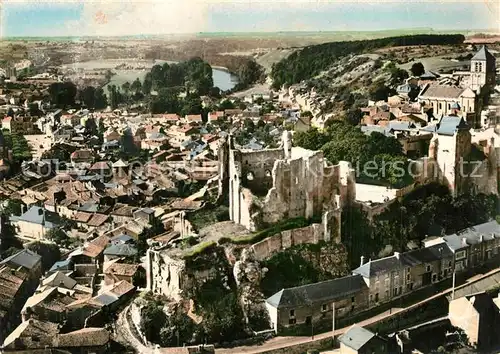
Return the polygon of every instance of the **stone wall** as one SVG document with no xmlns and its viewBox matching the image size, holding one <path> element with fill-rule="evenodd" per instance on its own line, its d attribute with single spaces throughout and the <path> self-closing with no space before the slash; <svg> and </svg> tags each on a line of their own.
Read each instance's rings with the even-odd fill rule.
<svg viewBox="0 0 500 354">
<path fill-rule="evenodd" d="M 288 346 L 281 348 L 269 350 L 256 351 L 253 353 L 270 354 L 303 354 L 310 350 L 315 349 L 320 351 L 330 349 L 332 349 L 334 344 L 333 338 L 329 337 L 327 338 L 323 338 L 302 343 Z"/>
<path fill-rule="evenodd" d="M 321 224 L 313 224 L 306 227 L 291 230 L 283 231 L 262 241 L 256 243 L 251 246 L 251 250 L 253 251 L 255 258 L 260 261 L 266 259 L 279 252 L 296 245 L 309 243 L 316 244 L 323 240 L 325 235 Z"/>
</svg>

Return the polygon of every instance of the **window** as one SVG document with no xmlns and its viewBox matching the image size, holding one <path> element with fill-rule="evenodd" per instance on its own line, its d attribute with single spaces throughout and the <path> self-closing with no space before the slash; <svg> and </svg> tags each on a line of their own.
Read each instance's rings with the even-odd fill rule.
<svg viewBox="0 0 500 354">
<path fill-rule="evenodd" d="M 354 303 L 355 301 L 355 297 L 353 297 L 355 296 L 351 297 L 351 302 Z"/>
<path fill-rule="evenodd" d="M 294 318 L 290 318 L 289 320 L 289 324 L 292 325 L 296 324 L 296 319 Z"/>
<path fill-rule="evenodd" d="M 460 251 L 456 253 L 455 259 L 457 260 L 462 259 L 466 257 L 466 251 L 464 250 L 462 251 Z"/>
<path fill-rule="evenodd" d="M 437 274 L 433 274 L 432 277 L 432 282 L 436 282 L 437 278 Z"/>
<path fill-rule="evenodd" d="M 430 272 L 432 270 L 431 265 L 427 265 L 426 268 L 426 272 Z"/>
<path fill-rule="evenodd" d="M 448 263 L 448 267 L 451 268 L 452 267 L 452 263 L 450 260 Z"/>
<path fill-rule="evenodd" d="M 294 318 L 295 316 L 295 310 L 290 310 L 289 312 L 289 316 L 290 318 Z"/>
<path fill-rule="evenodd" d="M 323 304 L 321 310 L 322 312 L 326 312 L 327 310 L 327 304 Z"/>
<path fill-rule="evenodd" d="M 379 293 L 376 293 L 375 296 L 375 302 L 378 302 L 379 300 Z"/>
<path fill-rule="evenodd" d="M 411 275 L 409 274 L 408 273 L 406 279 L 407 277 L 407 281 L 409 281 L 411 279 Z"/>
</svg>

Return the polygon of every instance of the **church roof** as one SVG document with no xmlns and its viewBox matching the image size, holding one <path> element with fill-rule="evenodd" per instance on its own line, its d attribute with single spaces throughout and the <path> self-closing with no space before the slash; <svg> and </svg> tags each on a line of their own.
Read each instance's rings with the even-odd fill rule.
<svg viewBox="0 0 500 354">
<path fill-rule="evenodd" d="M 487 50 L 486 46 L 482 46 L 480 50 L 473 56 L 471 60 L 480 60 L 482 61 L 493 60 L 495 59 L 493 55 Z"/>
</svg>

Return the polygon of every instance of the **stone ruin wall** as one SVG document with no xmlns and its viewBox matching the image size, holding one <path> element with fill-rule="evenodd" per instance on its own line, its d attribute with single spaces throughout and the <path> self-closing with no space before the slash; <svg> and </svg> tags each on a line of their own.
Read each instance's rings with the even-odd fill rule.
<svg viewBox="0 0 500 354">
<path fill-rule="evenodd" d="M 309 226 L 285 231 L 269 237 L 262 241 L 253 244 L 250 248 L 252 250 L 256 260 L 261 261 L 266 259 L 277 253 L 296 245 L 303 244 L 316 244 L 324 240 L 325 235 L 323 231 L 323 226 L 320 224 L 313 224 Z"/>
</svg>

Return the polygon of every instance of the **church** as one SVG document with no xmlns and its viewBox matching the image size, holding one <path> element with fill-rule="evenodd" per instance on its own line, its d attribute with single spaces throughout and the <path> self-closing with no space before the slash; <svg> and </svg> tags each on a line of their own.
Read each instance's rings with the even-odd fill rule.
<svg viewBox="0 0 500 354">
<path fill-rule="evenodd" d="M 483 99 L 487 92 L 494 87 L 496 75 L 496 59 L 488 50 L 484 45 L 471 59 L 470 71 L 457 71 L 450 75 L 442 75 L 438 81 L 425 84 L 421 90 L 418 97 L 418 102 L 422 104 L 423 113 L 427 114 L 429 123 L 437 121 L 448 115 L 454 114 L 464 118 L 471 127 L 477 127 Z"/>
</svg>

